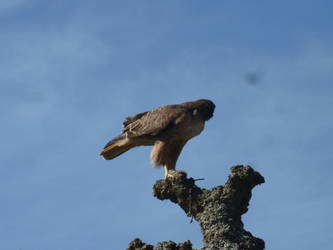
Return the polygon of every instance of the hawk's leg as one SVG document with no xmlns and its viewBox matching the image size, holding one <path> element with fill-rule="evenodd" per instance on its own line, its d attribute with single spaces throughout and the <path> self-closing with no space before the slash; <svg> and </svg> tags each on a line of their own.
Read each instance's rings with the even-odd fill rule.
<svg viewBox="0 0 333 250">
<path fill-rule="evenodd" d="M 165 175 L 165 179 L 171 178 L 175 177 L 173 176 L 178 172 L 175 170 L 174 169 L 172 173 L 169 173 L 169 171 L 166 165 L 164 167 Z"/>
</svg>

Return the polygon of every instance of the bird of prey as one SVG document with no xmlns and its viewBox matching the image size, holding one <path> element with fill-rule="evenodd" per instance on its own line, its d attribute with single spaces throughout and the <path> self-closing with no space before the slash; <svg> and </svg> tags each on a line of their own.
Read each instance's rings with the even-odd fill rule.
<svg viewBox="0 0 333 250">
<path fill-rule="evenodd" d="M 127 117 L 123 123 L 123 132 L 107 143 L 100 155 L 106 160 L 110 160 L 118 156 L 132 148 L 138 146 L 153 146 L 151 154 L 151 161 L 157 167 L 164 166 L 165 174 L 165 179 L 173 177 L 176 172 L 175 168 L 177 160 L 186 142 L 192 138 L 200 134 L 204 127 L 205 121 L 209 120 L 213 115 L 215 105 L 211 100 L 201 99 L 196 101 L 181 103 L 183 104 L 162 106 L 149 111 L 143 112 L 133 116 Z"/>
</svg>

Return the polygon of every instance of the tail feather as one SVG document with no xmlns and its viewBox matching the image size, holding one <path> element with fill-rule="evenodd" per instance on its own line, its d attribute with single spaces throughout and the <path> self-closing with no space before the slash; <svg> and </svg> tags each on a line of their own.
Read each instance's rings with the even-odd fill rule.
<svg viewBox="0 0 333 250">
<path fill-rule="evenodd" d="M 110 160 L 124 153 L 133 147 L 133 146 L 129 139 L 125 138 L 123 135 L 119 135 L 121 136 L 118 136 L 106 144 L 106 145 L 103 150 L 100 154 L 105 160 Z"/>
</svg>

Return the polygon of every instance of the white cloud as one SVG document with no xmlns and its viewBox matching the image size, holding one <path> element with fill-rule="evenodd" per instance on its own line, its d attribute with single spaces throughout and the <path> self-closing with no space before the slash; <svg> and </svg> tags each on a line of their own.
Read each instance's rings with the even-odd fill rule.
<svg viewBox="0 0 333 250">
<path fill-rule="evenodd" d="M 1 0 L 0 3 L 0 12 L 3 11 L 13 10 L 14 9 L 21 6 L 29 3 L 30 4 L 34 1 L 26 0 Z"/>
</svg>

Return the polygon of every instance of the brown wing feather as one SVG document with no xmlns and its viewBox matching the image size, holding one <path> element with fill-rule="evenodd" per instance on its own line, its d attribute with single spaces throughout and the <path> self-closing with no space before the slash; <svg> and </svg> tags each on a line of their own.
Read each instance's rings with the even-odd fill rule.
<svg viewBox="0 0 333 250">
<path fill-rule="evenodd" d="M 126 143 L 123 144 L 122 141 L 118 141 L 106 147 L 105 148 L 100 154 L 106 160 L 110 160 L 124 153 L 130 149 L 135 146 L 130 141 Z"/>
<path fill-rule="evenodd" d="M 160 133 L 170 126 L 174 125 L 176 120 L 183 115 L 188 111 L 179 105 L 166 105 L 168 106 L 163 106 L 144 113 L 143 115 L 139 114 L 136 116 L 140 115 L 140 119 L 135 119 L 131 122 L 126 125 L 122 133 L 127 133 L 128 137 L 136 137 L 146 135 L 154 136 Z"/>
<path fill-rule="evenodd" d="M 143 116 L 149 112 L 147 111 L 145 112 L 144 112 L 137 114 L 133 116 L 126 117 L 124 123 L 123 121 L 123 126 L 124 128 L 130 124 L 131 123 L 139 119 Z"/>
</svg>

